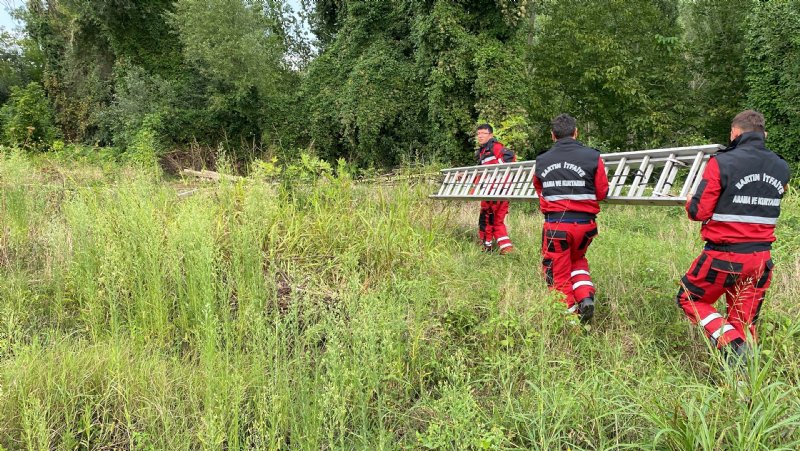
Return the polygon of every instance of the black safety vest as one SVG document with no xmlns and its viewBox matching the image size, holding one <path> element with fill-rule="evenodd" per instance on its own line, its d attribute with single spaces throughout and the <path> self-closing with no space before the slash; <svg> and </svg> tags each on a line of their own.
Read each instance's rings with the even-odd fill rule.
<svg viewBox="0 0 800 451">
<path fill-rule="evenodd" d="M 510 163 L 516 160 L 514 152 L 504 146 L 496 138 L 492 138 L 479 148 L 476 152 L 476 156 L 478 164 L 483 165 L 485 160 L 489 160 L 497 157 L 494 153 L 495 144 L 499 144 L 502 149 L 501 156 L 503 160 L 503 163 Z"/>
<path fill-rule="evenodd" d="M 542 198 L 550 202 L 562 200 L 596 200 L 596 193 L 594 179 L 598 164 L 600 152 L 596 150 L 585 146 L 578 141 L 571 138 L 561 138 L 549 150 L 539 155 L 536 159 L 535 172 L 537 177 L 542 184 Z"/>
<path fill-rule="evenodd" d="M 711 219 L 715 221 L 774 225 L 780 213 L 780 205 L 784 192 L 784 186 L 788 183 L 790 173 L 788 163 L 764 146 L 764 133 L 756 132 L 743 133 L 729 148 L 715 156 L 720 172 L 721 193 Z"/>
</svg>

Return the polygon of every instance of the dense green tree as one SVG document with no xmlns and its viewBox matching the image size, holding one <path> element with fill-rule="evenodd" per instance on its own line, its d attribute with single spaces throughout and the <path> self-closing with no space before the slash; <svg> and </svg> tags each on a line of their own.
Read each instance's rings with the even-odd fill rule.
<svg viewBox="0 0 800 451">
<path fill-rule="evenodd" d="M 252 144 L 266 138 L 270 143 L 281 142 L 292 145 L 298 142 L 297 110 L 293 108 L 299 76 L 290 66 L 302 67 L 309 54 L 292 32 L 297 27 L 282 1 L 259 1 L 219 0 L 198 2 L 193 0 L 140 2 L 129 0 L 29 0 L 25 16 L 26 30 L 43 52 L 45 88 L 55 107 L 57 123 L 67 138 L 74 141 L 112 143 L 124 148 L 146 126 L 168 144 L 185 144 L 190 141 L 213 144 L 223 139 L 232 140 L 240 148 L 243 139 Z"/>
<path fill-rule="evenodd" d="M 579 0 L 564 0 L 545 3 L 542 24 L 535 47 L 537 74 L 546 79 L 550 115 L 560 111 L 572 112 L 584 126 L 583 131 L 606 148 L 635 149 L 683 142 L 682 123 L 687 110 L 685 93 L 687 68 L 682 57 L 677 2 L 668 0 L 646 1 L 601 0 L 590 2 Z"/>
<path fill-rule="evenodd" d="M 30 39 L 17 33 L 4 30 L 0 26 L 0 105 L 8 100 L 12 86 L 24 86 L 33 81 L 40 82 L 42 78 L 42 55 Z"/>
<path fill-rule="evenodd" d="M 224 135 L 259 141 L 278 147 L 289 147 L 297 141 L 299 111 L 294 107 L 299 76 L 291 66 L 299 60 L 290 61 L 291 49 L 295 47 L 288 30 L 291 20 L 283 2 L 268 0 L 242 2 L 241 0 L 180 0 L 175 3 L 175 12 L 170 15 L 170 22 L 174 25 L 181 43 L 185 60 L 189 66 L 207 80 L 204 87 L 206 101 L 200 107 L 206 111 L 208 117 Z"/>
<path fill-rule="evenodd" d="M 745 77 L 746 64 L 742 64 L 747 43 L 747 18 L 755 4 L 754 0 L 694 0 L 685 3 L 685 22 L 687 54 L 693 76 L 690 86 L 692 95 L 692 106 L 697 112 L 689 118 L 698 131 L 715 142 L 727 143 L 731 119 L 742 109 L 746 102 L 748 89 Z"/>
<path fill-rule="evenodd" d="M 12 86 L 40 78 L 55 112 L 55 123 L 67 140 L 116 144 L 122 150 L 145 134 L 163 143 L 163 148 L 197 142 L 214 146 L 223 140 L 229 150 L 246 147 L 290 156 L 306 146 L 328 160 L 344 157 L 360 165 L 389 166 L 413 159 L 439 160 L 458 165 L 472 162 L 474 126 L 483 121 L 494 125 L 500 138 L 526 159 L 549 146 L 549 119 L 567 111 L 578 118 L 584 139 L 606 151 L 726 140 L 729 121 L 737 111 L 749 105 L 764 110 L 770 125 L 770 143 L 783 154 L 793 158 L 800 142 L 797 106 L 797 0 L 646 0 L 303 0 L 300 15 L 291 14 L 286 0 L 28 0 L 24 21 L 29 43 L 15 47 L 6 35 L 0 55 L 0 102 Z M 312 44 L 299 20 L 307 19 L 315 38 Z"/>
<path fill-rule="evenodd" d="M 525 115 L 525 83 L 521 82 L 524 73 L 510 73 L 508 68 L 520 66 L 522 56 L 504 49 L 504 43 L 511 43 L 518 34 L 514 26 L 516 9 L 509 8 L 506 15 L 493 1 L 456 2 L 439 0 L 371 2 L 362 0 L 330 1 L 318 1 L 313 25 L 319 34 L 322 55 L 311 63 L 303 88 L 310 105 L 310 138 L 323 155 L 330 157 L 350 156 L 364 163 L 393 164 L 407 157 L 437 158 L 460 162 L 471 161 L 472 148 L 471 135 L 478 119 L 499 123 L 513 115 Z M 500 90 L 506 99 L 515 99 L 511 104 L 503 104 L 494 98 Z M 509 88 L 521 88 L 517 95 L 508 93 Z M 505 79 L 492 79 L 492 72 Z"/>
<path fill-rule="evenodd" d="M 768 145 L 794 165 L 797 171 L 800 158 L 800 102 L 800 41 L 800 0 L 776 0 L 759 4 L 750 17 L 748 23 L 747 45 L 745 61 L 747 82 L 749 87 L 748 105 L 764 113 L 766 118 L 768 135 Z"/>
<path fill-rule="evenodd" d="M 98 116 L 112 99 L 114 66 L 118 59 L 123 58 L 152 70 L 174 67 L 177 46 L 170 43 L 171 37 L 161 17 L 172 2 L 166 1 L 138 2 L 130 0 L 29 0 L 24 18 L 28 35 L 37 42 L 43 54 L 45 88 L 55 107 L 56 121 L 67 139 L 78 141 L 95 142 L 109 142 L 111 138 L 102 127 Z"/>
<path fill-rule="evenodd" d="M 402 1 L 386 2 L 318 0 L 315 29 L 319 32 L 322 56 L 312 63 L 304 88 L 312 102 L 310 135 L 326 156 L 357 154 L 369 161 L 387 162 L 384 151 L 396 161 L 399 152 L 417 149 L 427 155 L 461 163 L 468 161 L 472 144 L 469 138 L 477 121 L 489 121 L 513 141 L 519 154 L 532 156 L 533 148 L 547 147 L 547 120 L 565 110 L 578 116 L 592 140 L 611 148 L 636 148 L 685 142 L 696 134 L 696 128 L 681 126 L 692 111 L 685 92 L 690 80 L 682 44 L 677 1 L 641 2 L 568 0 L 564 1 Z M 387 49 L 379 41 L 391 43 L 396 67 L 414 67 L 411 72 L 399 69 L 387 72 L 388 64 L 365 66 L 363 62 L 371 60 L 374 49 Z M 371 78 L 381 81 L 382 87 L 360 90 L 355 98 L 347 89 Z M 394 96 L 384 90 L 396 85 L 403 93 L 399 102 L 380 106 Z M 381 133 L 370 135 L 359 132 L 369 125 Z M 352 127 L 353 110 L 360 111 L 358 127 Z M 407 132 L 405 119 L 412 120 L 418 129 Z M 377 112 L 390 112 L 395 122 Z M 379 136 L 383 147 L 375 149 Z"/>
</svg>

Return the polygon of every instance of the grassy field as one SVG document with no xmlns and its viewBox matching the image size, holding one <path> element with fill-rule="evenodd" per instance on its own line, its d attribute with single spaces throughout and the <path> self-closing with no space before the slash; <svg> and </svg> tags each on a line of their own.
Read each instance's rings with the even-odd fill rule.
<svg viewBox="0 0 800 451">
<path fill-rule="evenodd" d="M 533 205 L 513 204 L 508 222 L 518 253 L 505 257 L 480 252 L 476 240 L 477 204 L 427 200 L 434 187 L 423 183 L 365 187 L 346 178 L 322 180 L 313 186 L 273 186 L 246 180 L 203 186 L 191 196 L 179 197 L 177 185 L 149 172 L 117 167 L 73 166 L 0 153 L 0 448 L 11 449 L 623 449 L 800 449 L 800 251 L 800 201 L 794 189 L 786 199 L 773 255 L 777 270 L 762 313 L 760 351 L 745 375 L 729 372 L 675 305 L 677 282 L 701 248 L 698 224 L 689 222 L 681 208 L 606 206 L 599 220 L 600 234 L 588 253 L 598 294 L 598 308 L 591 328 L 576 326 L 548 291 L 539 272 L 541 216 Z"/>
</svg>

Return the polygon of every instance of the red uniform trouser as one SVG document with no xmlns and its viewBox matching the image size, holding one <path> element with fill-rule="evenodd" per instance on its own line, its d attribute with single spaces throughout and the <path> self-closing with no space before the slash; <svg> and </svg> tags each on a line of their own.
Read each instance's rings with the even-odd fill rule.
<svg viewBox="0 0 800 451">
<path fill-rule="evenodd" d="M 499 249 L 513 247 L 506 228 L 504 221 L 509 209 L 509 201 L 482 201 L 479 219 L 479 236 L 484 246 L 490 247 L 495 239 Z"/>
<path fill-rule="evenodd" d="M 707 335 L 717 347 L 721 347 L 737 339 L 746 340 L 746 329 L 752 338 L 756 339 L 755 323 L 766 292 L 770 284 L 773 265 L 769 251 L 741 253 L 704 250 L 693 263 L 691 268 L 681 280 L 681 287 L 678 292 L 677 302 L 692 322 L 701 325 Z M 723 293 L 727 303 L 727 317 L 724 317 L 712 306 Z"/>
<path fill-rule="evenodd" d="M 598 233 L 595 220 L 587 223 L 551 222 L 545 222 L 543 226 L 542 239 L 543 270 L 548 286 L 559 291 L 565 295 L 564 301 L 570 311 L 574 311 L 576 303 L 587 297 L 594 297 L 595 289 L 590 276 L 589 265 L 585 255 L 591 242 Z"/>
</svg>

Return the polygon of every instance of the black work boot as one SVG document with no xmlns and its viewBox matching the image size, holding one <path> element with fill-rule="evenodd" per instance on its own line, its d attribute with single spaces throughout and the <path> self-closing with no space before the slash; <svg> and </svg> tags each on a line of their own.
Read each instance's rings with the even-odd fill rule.
<svg viewBox="0 0 800 451">
<path fill-rule="evenodd" d="M 594 301 L 593 297 L 586 297 L 579 302 L 578 306 L 578 310 L 580 317 L 581 323 L 586 323 L 590 321 L 593 316 L 594 312 Z"/>
<path fill-rule="evenodd" d="M 742 370 L 747 367 L 748 362 L 751 356 L 752 351 L 748 343 L 740 339 L 735 339 L 723 348 L 722 350 L 724 354 L 726 363 L 730 368 Z"/>
</svg>

